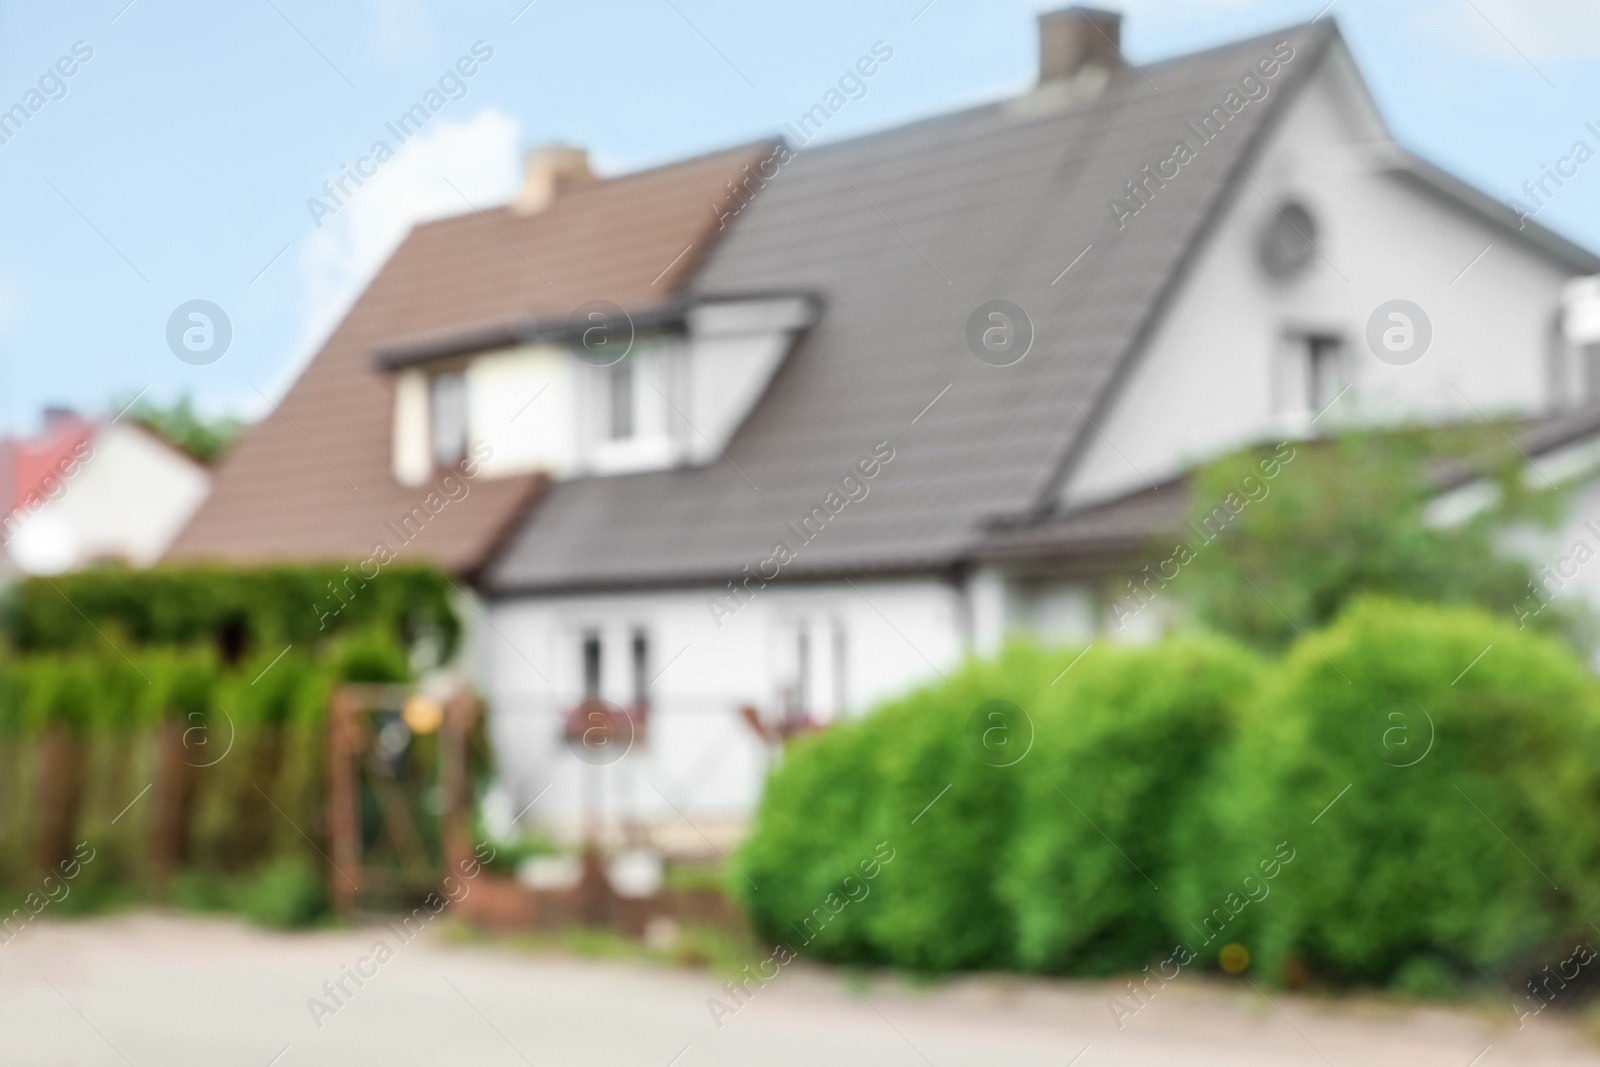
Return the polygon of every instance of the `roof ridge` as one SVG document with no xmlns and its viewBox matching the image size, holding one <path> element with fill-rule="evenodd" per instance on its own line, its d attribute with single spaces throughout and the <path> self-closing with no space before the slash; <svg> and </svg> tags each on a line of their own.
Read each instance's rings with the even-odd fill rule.
<svg viewBox="0 0 1600 1067">
<path fill-rule="evenodd" d="M 751 154 L 762 148 L 776 147 L 782 137 L 758 139 L 636 170 L 610 175 L 596 176 L 593 180 L 571 190 L 569 196 L 600 187 L 613 187 L 620 183 L 657 177 L 665 172 L 710 163 L 721 156 L 729 156 L 744 152 Z M 493 213 L 503 213 L 511 210 L 513 202 L 507 201 L 458 213 L 420 221 L 412 225 L 411 232 Z"/>
<path fill-rule="evenodd" d="M 1265 43 L 1288 34 L 1312 33 L 1323 39 L 1313 42 L 1316 46 L 1325 44 L 1327 39 L 1343 36 L 1334 17 L 1330 17 L 1324 25 L 1319 25 L 1320 19 L 1288 24 L 1277 29 L 1234 41 L 1220 44 L 1196 51 L 1177 54 L 1134 69 L 1149 72 L 1178 63 L 1211 58 L 1226 52 L 1245 49 L 1250 46 Z"/>
</svg>

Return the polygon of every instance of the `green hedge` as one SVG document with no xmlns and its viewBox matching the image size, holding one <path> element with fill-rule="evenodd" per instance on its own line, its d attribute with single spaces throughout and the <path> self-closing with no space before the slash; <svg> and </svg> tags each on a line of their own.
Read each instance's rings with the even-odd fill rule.
<svg viewBox="0 0 1600 1067">
<path fill-rule="evenodd" d="M 1295 854 L 1262 902 L 1244 907 L 1225 939 L 1248 944 L 1263 975 L 1278 979 L 1302 970 L 1333 983 L 1397 983 L 1427 992 L 1504 974 L 1549 938 L 1587 930 L 1600 890 L 1600 726 L 1595 679 L 1562 645 L 1473 611 L 1372 600 L 1358 602 L 1333 625 L 1291 651 L 1258 696 L 1248 726 L 1209 790 L 1208 805 L 1186 830 L 1191 863 L 1170 898 L 1173 924 L 1210 914 L 1281 841 Z"/>
<path fill-rule="evenodd" d="M 40 889 L 42 879 L 77 847 L 92 851 L 58 906 L 65 911 L 135 899 L 168 899 L 192 906 L 225 906 L 279 925 L 306 921 L 324 909 L 325 711 L 329 689 L 339 682 L 405 681 L 418 645 L 432 645 L 431 660 L 448 656 L 459 636 L 447 578 L 420 567 L 389 567 L 364 584 L 335 566 L 229 571 L 211 568 L 100 571 L 24 582 L 7 592 L 0 649 L 0 922 Z"/>
<path fill-rule="evenodd" d="M 447 577 L 428 567 L 392 564 L 366 579 L 352 566 L 327 565 L 230 568 L 211 566 L 161 567 L 146 571 L 112 568 L 19 582 L 0 602 L 0 628 L 12 648 L 21 653 L 103 650 L 108 642 L 118 646 L 216 647 L 229 660 L 238 653 L 274 655 L 289 643 L 306 650 L 351 632 L 379 629 L 396 636 L 408 647 L 420 639 L 434 641 L 443 660 L 453 653 L 461 629 L 451 606 L 453 589 Z"/>
<path fill-rule="evenodd" d="M 944 684 L 930 687 L 883 709 L 876 748 L 882 812 L 872 842 L 886 841 L 896 856 L 879 877 L 869 921 L 872 940 L 884 957 L 902 966 L 933 971 L 1009 964 L 1014 937 L 1011 912 L 1002 905 L 993 873 L 1002 865 L 1015 826 L 1018 777 L 1013 761 L 1030 740 L 1031 700 L 1062 665 L 1026 646 L 1012 649 L 996 663 L 974 663 Z M 1008 704 L 1021 708 L 1022 717 L 1009 710 Z"/>
<path fill-rule="evenodd" d="M 249 683 L 268 663 L 248 662 L 242 671 L 222 671 L 208 652 L 146 650 L 125 661 L 80 653 L 34 656 L 0 663 L 0 792 L 0 890 L 0 903 L 33 890 L 51 865 L 51 838 L 67 847 L 85 841 L 96 853 L 75 889 L 80 905 L 96 886 L 124 899 L 160 893 L 164 877 L 180 868 L 236 872 L 283 854 L 316 853 L 266 800 L 263 792 L 292 819 L 315 835 L 321 826 L 323 759 L 322 707 L 329 679 L 303 656 L 290 652 L 252 687 Z M 183 806 L 186 831 L 166 862 L 153 842 L 162 812 Z"/>
<path fill-rule="evenodd" d="M 1218 639 L 1175 639 L 1147 649 L 1095 649 L 1039 703 L 1041 730 L 1034 759 L 1024 768 L 1014 847 L 1000 869 L 1007 905 L 1017 914 L 1019 961 L 1027 967 L 1064 973 L 1095 974 L 1138 969 L 1159 951 L 1171 948 L 1172 931 L 1153 920 L 1192 856 L 1170 840 L 1170 829 L 1200 798 L 1211 764 L 1233 736 L 1239 706 L 1251 696 L 1261 668 L 1253 655 Z"/>
<path fill-rule="evenodd" d="M 735 881 L 761 934 L 822 958 L 932 970 L 1009 966 L 1075 975 L 1137 970 L 1147 965 L 1213 967 L 1224 944 L 1244 944 L 1258 980 L 1387 985 L 1431 992 L 1511 973 L 1553 938 L 1582 929 L 1600 894 L 1600 721 L 1596 682 L 1564 646 L 1466 610 L 1367 600 L 1271 664 L 1221 639 L 1187 636 L 1137 650 L 1097 646 L 1062 676 L 1073 655 L 1016 648 L 854 721 L 793 743 L 773 777 L 738 863 L 757 887 Z M 1037 734 L 1027 757 L 1006 767 L 971 743 L 973 711 L 997 698 L 1023 707 Z M 861 898 L 841 905 L 845 880 L 881 841 L 894 851 Z"/>
<path fill-rule="evenodd" d="M 1017 780 L 1007 747 L 1028 745 L 1026 723 L 1002 720 L 982 758 L 975 754 L 990 723 L 974 720 L 974 711 L 991 699 L 1021 703 L 1065 664 L 1025 646 L 1015 646 L 994 664 L 970 663 L 949 679 L 888 705 L 863 720 L 840 724 L 793 743 L 763 796 L 755 832 L 744 845 L 737 865 L 750 880 L 737 886 L 758 929 L 822 959 L 880 961 L 929 970 L 1005 965 L 1011 958 L 1011 915 L 1000 903 L 989 872 L 1000 862 L 1012 828 Z"/>
</svg>

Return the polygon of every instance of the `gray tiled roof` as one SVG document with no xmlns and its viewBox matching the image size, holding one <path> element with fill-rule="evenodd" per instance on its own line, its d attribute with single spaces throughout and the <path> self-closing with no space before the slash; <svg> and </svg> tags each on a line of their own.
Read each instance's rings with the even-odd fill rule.
<svg viewBox="0 0 1600 1067">
<path fill-rule="evenodd" d="M 823 316 L 795 348 L 718 462 L 709 467 L 570 481 L 555 484 L 483 575 L 489 593 L 721 580 L 758 561 L 879 441 L 896 450 L 862 501 L 851 503 L 782 572 L 787 577 L 941 570 L 973 556 L 995 519 L 1034 511 L 1048 499 L 1083 424 L 1152 323 L 1262 130 L 1311 72 L 1337 31 L 1327 25 L 1304 27 L 1146 68 L 1120 70 L 1092 103 L 1043 111 L 1011 101 L 799 153 L 738 217 L 692 287 L 703 292 L 807 290 L 825 295 Z M 1144 168 L 1169 157 L 1185 126 L 1222 101 L 1246 70 L 1286 38 L 1297 51 L 1264 100 L 1251 103 L 1120 231 L 1107 202 Z M 1008 298 L 1029 312 L 1036 332 L 1031 351 L 1019 364 L 998 369 L 977 360 L 965 345 L 966 320 L 980 302 Z M 1062 278 L 1060 273 L 1090 244 L 1093 248 Z"/>
</svg>

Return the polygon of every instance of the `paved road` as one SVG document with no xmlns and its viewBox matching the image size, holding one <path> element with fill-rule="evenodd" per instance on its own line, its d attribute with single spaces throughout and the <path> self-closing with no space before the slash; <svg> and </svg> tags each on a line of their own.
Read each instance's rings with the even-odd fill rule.
<svg viewBox="0 0 1600 1067">
<path fill-rule="evenodd" d="M 716 1067 L 716 1065 L 874 1067 L 1230 1065 L 1230 1067 L 1405 1065 L 1405 1067 L 1600 1064 L 1600 1046 L 1569 1021 L 1546 1014 L 1518 1032 L 1509 1014 L 1403 1009 L 1356 1003 L 1329 1004 L 1274 994 L 1270 1004 L 1246 986 L 1189 980 L 1171 984 L 1117 1031 L 1105 998 L 1116 991 L 1105 983 L 1052 983 L 988 977 L 914 990 L 887 976 L 856 978 L 859 995 L 839 972 L 792 964 L 718 1027 L 707 1005 L 720 983 L 706 972 L 450 945 L 427 933 L 406 944 L 383 928 L 306 935 L 273 935 L 229 924 L 145 915 L 39 925 L 0 950 L 0 1066 L 132 1065 L 132 1067 L 302 1067 L 302 1065 L 637 1065 L 637 1067 Z M 308 1002 L 350 966 L 371 975 L 359 986 L 345 977 L 343 1003 L 314 1021 Z M 383 962 L 370 955 L 378 939 L 395 951 Z"/>
</svg>

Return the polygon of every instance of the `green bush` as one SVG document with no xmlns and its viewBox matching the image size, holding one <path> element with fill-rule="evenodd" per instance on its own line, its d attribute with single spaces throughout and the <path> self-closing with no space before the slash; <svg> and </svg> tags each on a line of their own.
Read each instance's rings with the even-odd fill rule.
<svg viewBox="0 0 1600 1067">
<path fill-rule="evenodd" d="M 1025 967 L 1081 975 L 1138 969 L 1177 939 L 1162 920 L 1159 887 L 1169 892 L 1191 856 L 1175 848 L 1170 833 L 1177 817 L 1195 804 L 1216 756 L 1232 740 L 1237 707 L 1252 696 L 1261 667 L 1251 654 L 1215 638 L 1174 639 L 1143 649 L 1097 649 L 1037 699 L 1039 740 L 1023 771 L 1015 847 L 999 870 L 1003 897 L 1017 916 L 1017 958 Z"/>
<path fill-rule="evenodd" d="M 1471 611 L 1367 599 L 1292 649 L 1249 710 L 1240 737 L 1181 833 L 1190 863 L 1164 899 L 1173 929 L 1197 932 L 1190 944 L 1205 958 L 1228 940 L 1247 944 L 1263 977 L 1278 979 L 1291 959 L 1330 984 L 1396 984 L 1421 992 L 1489 978 L 1552 937 L 1584 926 L 1600 886 L 1600 772 L 1594 680 L 1563 645 Z M 1281 848 L 1292 857 L 1269 883 L 1255 872 Z"/>
<path fill-rule="evenodd" d="M 251 876 L 235 885 L 228 898 L 233 909 L 259 925 L 283 929 L 310 925 L 328 913 L 327 881 L 320 866 L 305 856 L 289 854 L 277 857 L 265 864 Z"/>
<path fill-rule="evenodd" d="M 324 911 L 324 823 L 326 786 L 325 713 L 330 687 L 341 682 L 404 682 L 412 672 L 408 650 L 425 650 L 419 668 L 451 653 L 459 631 L 449 579 L 425 567 L 390 565 L 369 580 L 332 564 L 250 569 L 175 567 L 139 572 L 113 568 L 20 583 L 5 592 L 0 614 L 0 914 L 35 890 L 54 862 L 82 841 L 93 848 L 63 907 L 82 911 L 138 899 L 171 900 L 189 908 L 230 908 L 269 925 L 300 925 Z M 430 766 L 436 739 L 423 738 L 415 761 Z"/>
<path fill-rule="evenodd" d="M 736 875 L 734 883 L 761 934 L 823 959 L 891 962 L 918 971 L 1008 965 L 1014 942 L 1011 914 L 998 897 L 995 877 L 1017 824 L 1012 812 L 1025 758 L 1014 764 L 1008 745 L 1026 745 L 1027 722 L 1008 715 L 990 722 L 975 713 L 991 701 L 1010 701 L 1031 716 L 1030 701 L 1069 662 L 1069 658 L 1018 645 L 992 663 L 970 663 L 947 681 L 927 686 L 858 720 L 793 743 L 769 784 L 752 833 L 737 862 L 758 890 Z M 987 729 L 990 747 L 980 751 Z"/>
<path fill-rule="evenodd" d="M 997 661 L 971 664 L 942 683 L 880 710 L 878 764 L 883 777 L 882 814 L 873 843 L 885 840 L 895 853 L 874 890 L 879 905 L 869 912 L 873 939 L 889 959 L 902 967 L 937 972 L 960 968 L 1009 966 L 1013 960 L 1013 917 L 999 897 L 997 876 L 1005 863 L 1017 825 L 1015 800 L 1032 758 L 1017 747 L 1031 742 L 1039 726 L 1038 697 L 1071 658 L 1045 654 L 1028 645 L 1013 645 Z"/>
<path fill-rule="evenodd" d="M 882 820 L 882 787 L 876 760 L 878 745 L 890 736 L 882 721 L 876 715 L 861 721 L 844 723 L 794 741 L 786 749 L 781 767 L 770 777 L 755 820 L 755 828 L 740 850 L 726 885 L 741 900 L 761 937 L 801 948 L 808 938 L 799 925 L 841 887 L 844 875 L 860 876 L 857 862 L 872 855 L 873 833 Z M 817 958 L 843 961 L 880 958 L 866 931 L 863 907 L 853 903 L 815 933 L 806 951 Z"/>
<path fill-rule="evenodd" d="M 267 861 L 248 874 L 240 876 L 226 876 L 199 869 L 184 870 L 174 879 L 170 894 L 172 902 L 182 910 L 202 914 L 232 912 L 262 926 L 278 929 L 292 929 L 313 925 L 327 916 L 329 905 L 326 880 L 320 867 L 303 855 L 286 854 Z"/>
<path fill-rule="evenodd" d="M 1581 930 L 1600 904 L 1600 688 L 1558 638 L 1520 631 L 1477 610 L 1366 599 L 1269 666 L 1224 639 L 1192 635 L 1140 649 L 1096 648 L 1063 677 L 1068 657 L 1017 647 L 852 721 L 790 744 L 736 863 L 757 889 L 734 878 L 759 933 L 822 959 L 930 970 L 1006 966 L 1073 974 L 1215 966 L 1220 949 L 1236 941 L 1250 950 L 1255 975 L 1272 982 L 1309 976 L 1328 985 L 1388 985 L 1412 995 L 1438 995 L 1504 978 L 1554 939 Z M 1007 767 L 974 742 L 974 709 L 996 697 L 1020 704 L 1038 732 L 1029 755 Z M 880 848 L 893 856 L 865 880 L 857 868 Z"/>
<path fill-rule="evenodd" d="M 0 658 L 0 905 L 26 897 L 48 873 L 42 862 L 51 840 L 59 841 L 56 852 L 86 841 L 95 852 L 73 881 L 63 911 L 86 911 L 139 899 L 171 899 L 196 908 L 247 869 L 265 866 L 273 892 L 249 906 L 270 921 L 270 898 L 310 899 L 288 892 L 286 869 L 321 871 L 323 861 L 296 827 L 321 833 L 325 773 L 323 708 L 337 672 L 294 649 L 273 663 L 270 656 L 225 669 L 212 649 L 132 649 L 126 658 L 87 651 Z M 177 788 L 185 793 L 181 866 L 169 884 L 152 853 L 160 807 Z M 247 899 L 236 894 L 220 898 L 219 906 Z"/>
<path fill-rule="evenodd" d="M 404 682 L 411 675 L 405 652 L 390 636 L 377 631 L 365 631 L 342 643 L 334 657 L 334 673 L 341 681 L 353 683 L 379 684 Z"/>
<path fill-rule="evenodd" d="M 115 659 L 111 644 L 125 652 L 138 647 L 214 647 L 230 662 L 241 654 L 274 656 L 288 643 L 307 651 L 336 636 L 378 629 L 408 645 L 423 638 L 436 644 L 445 659 L 454 651 L 460 627 L 451 605 L 455 596 L 448 578 L 431 568 L 395 562 L 364 579 L 353 566 L 322 565 L 231 568 L 216 566 L 165 566 L 146 571 L 112 568 L 18 582 L 0 604 L 0 626 L 11 648 L 24 653 L 77 650 Z"/>
</svg>

